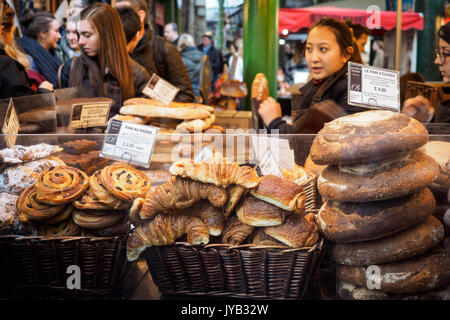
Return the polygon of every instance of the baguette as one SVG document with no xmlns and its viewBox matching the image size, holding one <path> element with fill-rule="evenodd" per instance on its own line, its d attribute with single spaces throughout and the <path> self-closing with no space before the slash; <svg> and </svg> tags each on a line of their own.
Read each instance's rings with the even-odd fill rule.
<svg viewBox="0 0 450 320">
<path fill-rule="evenodd" d="M 121 107 L 120 114 L 125 115 L 132 115 L 146 117 L 168 118 L 185 120 L 200 119 L 209 119 L 214 112 L 214 110 L 212 107 L 206 106 L 193 106 L 193 105 L 182 107 L 177 108 L 164 106 L 152 106 L 144 104 L 137 104 L 133 105 L 128 105 Z"/>
</svg>

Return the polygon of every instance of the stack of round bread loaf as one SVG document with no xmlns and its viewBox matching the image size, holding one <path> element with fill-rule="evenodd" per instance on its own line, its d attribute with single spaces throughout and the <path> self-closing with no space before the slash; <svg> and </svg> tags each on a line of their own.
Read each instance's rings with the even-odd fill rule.
<svg viewBox="0 0 450 320">
<path fill-rule="evenodd" d="M 318 133 L 311 147 L 311 159 L 315 164 L 327 166 L 318 179 L 318 189 L 325 202 L 315 219 L 321 232 L 331 243 L 330 257 L 338 263 L 337 277 L 340 282 L 340 289 L 352 287 L 378 294 L 364 295 L 359 291 L 349 290 L 341 298 L 372 299 L 381 296 L 385 298 L 391 295 L 409 295 L 437 290 L 450 284 L 450 255 L 441 244 L 444 237 L 443 224 L 433 216 L 436 206 L 434 196 L 428 188 L 439 174 L 438 163 L 417 149 L 428 142 L 428 133 L 421 123 L 402 114 L 380 110 L 363 112 L 340 118 L 329 123 Z"/>
</svg>

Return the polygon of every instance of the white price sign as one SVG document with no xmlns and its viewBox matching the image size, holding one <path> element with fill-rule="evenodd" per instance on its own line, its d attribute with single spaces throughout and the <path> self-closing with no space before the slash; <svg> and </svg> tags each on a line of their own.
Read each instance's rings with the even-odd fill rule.
<svg viewBox="0 0 450 320">
<path fill-rule="evenodd" d="M 194 158 L 194 162 L 197 163 L 203 162 L 206 161 L 214 156 L 213 152 L 206 146 L 202 148 L 202 149 Z"/>
<path fill-rule="evenodd" d="M 89 103 L 85 104 L 75 104 L 72 106 L 69 126 L 68 127 L 72 129 L 79 128 L 83 128 L 101 126 L 106 126 L 108 121 L 111 103 Z"/>
<path fill-rule="evenodd" d="M 255 155 L 256 161 L 261 161 L 267 149 L 271 151 L 272 155 L 281 168 L 291 169 L 295 168 L 295 159 L 293 151 L 290 147 L 288 140 L 260 135 L 253 135 L 251 139 L 252 144 Z"/>
<path fill-rule="evenodd" d="M 259 171 L 260 175 L 274 175 L 279 177 L 284 178 L 284 176 L 279 167 L 270 149 L 267 149 L 260 161 L 258 163 L 257 173 Z"/>
<path fill-rule="evenodd" d="M 7 144 L 9 148 L 12 148 L 15 144 L 19 130 L 20 126 L 19 120 L 16 112 L 14 106 L 13 100 L 10 98 L 4 122 L 2 128 L 2 132 L 5 136 L 5 139 Z"/>
<path fill-rule="evenodd" d="M 151 78 L 145 87 L 142 91 L 143 93 L 151 98 L 156 99 L 160 101 L 166 105 L 169 105 L 173 100 L 177 94 L 181 90 L 171 84 L 154 73 Z"/>
<path fill-rule="evenodd" d="M 349 62 L 348 67 L 348 104 L 374 109 L 387 109 L 399 112 L 400 110 L 400 99 L 399 88 L 400 76 L 398 71 L 373 67 L 355 63 Z"/>
<path fill-rule="evenodd" d="M 108 124 L 107 133 L 103 145 L 101 156 L 115 160 L 130 163 L 147 168 L 150 166 L 150 163 L 159 128 L 111 119 Z"/>
</svg>

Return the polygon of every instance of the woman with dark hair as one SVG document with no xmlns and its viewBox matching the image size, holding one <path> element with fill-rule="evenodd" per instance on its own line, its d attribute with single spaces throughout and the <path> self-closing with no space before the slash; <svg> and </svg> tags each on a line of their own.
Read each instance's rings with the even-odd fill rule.
<svg viewBox="0 0 450 320">
<path fill-rule="evenodd" d="M 62 87 L 71 87 L 85 85 L 89 85 L 94 86 L 103 84 L 105 82 L 118 82 L 121 92 L 122 101 L 137 96 L 142 96 L 141 92 L 151 77 L 144 68 L 129 57 L 127 50 L 125 37 L 121 21 L 118 12 L 109 5 L 101 2 L 97 2 L 90 5 L 81 12 L 78 26 L 79 42 L 81 53 L 80 57 L 69 61 L 62 67 Z M 112 115 L 119 110 L 112 110 Z"/>
<path fill-rule="evenodd" d="M 313 133 L 320 131 L 325 123 L 342 116 L 367 110 L 363 108 L 347 105 L 347 70 L 349 61 L 356 62 L 360 59 L 358 47 L 354 41 L 351 31 L 345 23 L 335 19 L 323 18 L 310 29 L 306 42 L 305 53 L 306 62 L 313 78 L 300 89 L 299 95 L 294 95 L 300 99 L 292 99 L 292 107 L 291 116 L 293 125 L 289 125 L 282 118 L 281 106 L 271 96 L 260 105 L 258 112 L 269 130 L 278 129 L 280 134 Z"/>
<path fill-rule="evenodd" d="M 55 86 L 57 85 L 57 75 L 58 69 L 62 62 L 58 57 L 55 50 L 58 42 L 61 37 L 59 30 L 59 24 L 53 15 L 45 11 L 36 9 L 27 9 L 20 21 L 23 28 L 23 37 L 19 39 L 19 44 L 29 57 L 32 70 L 38 73 Z"/>
<path fill-rule="evenodd" d="M 36 92 L 31 87 L 32 84 L 27 75 L 26 68 L 29 68 L 29 63 L 26 55 L 17 48 L 14 42 L 14 32 L 15 28 L 14 19 L 14 11 L 4 0 L 0 0 L 0 99 L 33 94 Z M 53 90 L 53 87 L 49 82 L 45 81 L 41 85 L 38 90 L 40 92 L 48 92 L 49 90 Z"/>
</svg>

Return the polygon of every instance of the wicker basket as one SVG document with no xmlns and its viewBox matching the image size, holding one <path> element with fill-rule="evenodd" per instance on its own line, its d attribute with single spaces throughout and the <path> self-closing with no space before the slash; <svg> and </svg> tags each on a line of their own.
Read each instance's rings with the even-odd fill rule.
<svg viewBox="0 0 450 320">
<path fill-rule="evenodd" d="M 67 296 L 103 296 L 111 294 L 122 285 L 131 268 L 131 264 L 126 260 L 126 242 L 118 237 L 34 237 L 10 235 L 8 236 L 0 236 L 0 290 L 7 291 L 11 297 L 11 289 L 16 296 L 28 292 L 34 294 L 40 293 L 57 294 L 61 297 Z M 71 273 L 67 273 L 67 268 L 72 265 L 80 266 L 81 273 L 81 289 L 68 289 L 67 280 Z"/>
<path fill-rule="evenodd" d="M 324 240 L 320 239 L 315 246 L 306 248 L 297 248 L 266 246 L 243 245 L 235 246 L 224 244 L 194 245 L 183 242 L 179 242 L 172 245 L 150 247 L 146 249 L 145 254 L 147 264 L 153 280 L 162 294 L 173 295 L 206 296 L 261 299 L 302 299 L 307 291 L 310 278 L 320 258 L 324 245 Z M 307 212 L 315 212 L 319 204 L 315 185 L 316 181 L 315 175 L 307 171 L 309 177 L 302 184 L 306 194 L 305 208 Z"/>
</svg>

